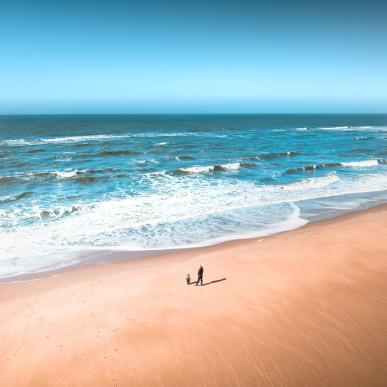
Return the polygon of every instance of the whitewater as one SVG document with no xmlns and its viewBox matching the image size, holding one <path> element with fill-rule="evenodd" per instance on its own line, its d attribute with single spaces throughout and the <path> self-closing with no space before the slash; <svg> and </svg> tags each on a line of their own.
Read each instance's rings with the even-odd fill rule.
<svg viewBox="0 0 387 387">
<path fill-rule="evenodd" d="M 7 280 L 28 274 L 55 270 L 86 262 L 92 254 L 95 261 L 110 251 L 147 252 L 208 245 L 245 237 L 263 236 L 300 227 L 309 222 L 387 202 L 387 115 L 247 115 L 97 116 L 24 116 L 0 117 L 0 280 Z"/>
</svg>

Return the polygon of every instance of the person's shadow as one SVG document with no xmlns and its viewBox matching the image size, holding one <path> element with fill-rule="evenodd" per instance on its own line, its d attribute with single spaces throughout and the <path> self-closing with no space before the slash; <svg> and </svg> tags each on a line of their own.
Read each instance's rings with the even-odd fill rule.
<svg viewBox="0 0 387 387">
<path fill-rule="evenodd" d="M 203 286 L 205 286 L 220 282 L 224 281 L 227 279 L 225 278 L 221 278 L 223 279 L 219 279 L 204 283 L 203 282 Z"/>
</svg>

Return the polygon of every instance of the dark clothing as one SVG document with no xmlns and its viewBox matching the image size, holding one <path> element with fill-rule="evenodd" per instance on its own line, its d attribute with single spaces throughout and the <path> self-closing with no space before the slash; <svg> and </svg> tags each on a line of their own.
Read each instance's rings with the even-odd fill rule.
<svg viewBox="0 0 387 387">
<path fill-rule="evenodd" d="M 202 286 L 203 284 L 203 274 L 204 270 L 203 267 L 200 267 L 198 271 L 198 275 L 197 286 L 199 283 L 199 281 Z"/>
</svg>

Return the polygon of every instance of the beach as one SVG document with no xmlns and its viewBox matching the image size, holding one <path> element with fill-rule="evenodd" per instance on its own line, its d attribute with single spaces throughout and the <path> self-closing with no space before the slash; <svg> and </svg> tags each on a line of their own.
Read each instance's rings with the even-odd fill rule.
<svg viewBox="0 0 387 387">
<path fill-rule="evenodd" d="M 229 2 L 39 1 L 7 2 L 0 6 L 1 43 L 0 100 L 0 387 L 387 387 L 387 97 L 386 2 L 320 2 L 258 1 Z"/>
<path fill-rule="evenodd" d="M 387 386 L 387 380 L 387 205 L 307 225 L 302 228 L 267 237 L 228 242 L 215 246 L 183 250 L 149 258 L 80 267 L 28 281 L 0 284 L 0 386 L 11 386 L 305 386 Z M 187 285 L 184 278 L 188 272 L 194 281 L 199 264 L 204 266 L 204 286 Z"/>
</svg>

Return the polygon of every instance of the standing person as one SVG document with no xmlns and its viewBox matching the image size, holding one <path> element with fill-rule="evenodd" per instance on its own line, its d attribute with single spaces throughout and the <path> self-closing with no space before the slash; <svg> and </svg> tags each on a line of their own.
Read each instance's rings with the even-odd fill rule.
<svg viewBox="0 0 387 387">
<path fill-rule="evenodd" d="M 202 287 L 203 285 L 203 274 L 204 270 L 202 266 L 200 265 L 198 272 L 198 277 L 196 285 L 196 287 L 199 283 L 199 281 Z"/>
</svg>

